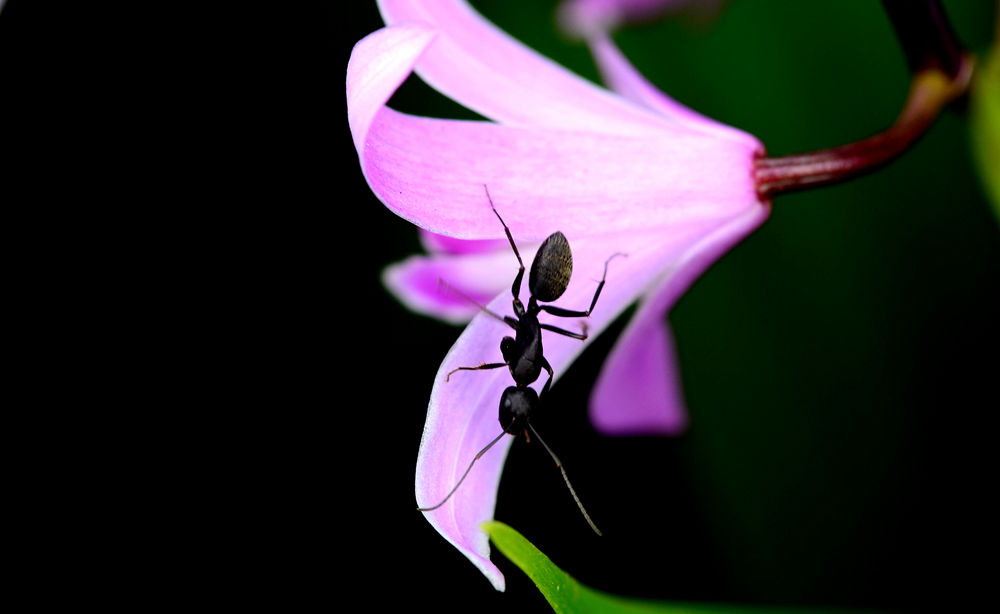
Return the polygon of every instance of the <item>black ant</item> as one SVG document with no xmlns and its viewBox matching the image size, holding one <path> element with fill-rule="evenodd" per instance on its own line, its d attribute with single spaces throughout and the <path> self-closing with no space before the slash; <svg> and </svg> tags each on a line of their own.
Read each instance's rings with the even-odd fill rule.
<svg viewBox="0 0 1000 614">
<path fill-rule="evenodd" d="M 424 512 L 436 509 L 445 503 L 459 487 L 471 470 L 474 463 L 506 434 L 517 436 L 522 434 L 530 442 L 529 431 L 538 440 L 554 460 L 583 516 L 596 534 L 602 535 L 585 509 L 570 482 L 562 463 L 537 433 L 530 421 L 552 383 L 554 372 L 543 354 L 541 330 L 545 330 L 580 340 L 587 339 L 586 327 L 582 333 L 577 333 L 537 321 L 541 311 L 560 317 L 588 317 L 592 312 L 604 287 L 609 261 L 622 253 L 613 254 L 605 263 L 603 276 L 586 311 L 570 310 L 556 306 L 539 304 L 554 301 L 563 295 L 569 283 L 573 265 L 569 243 L 563 233 L 558 231 L 547 237 L 538 249 L 530 269 L 528 283 L 530 294 L 526 308 L 519 298 L 525 267 L 509 229 L 496 209 L 484 184 L 490 205 L 502 225 L 519 265 L 519 270 L 512 284 L 513 308 L 516 317 L 499 315 L 480 305 L 483 311 L 515 329 L 515 337 L 505 336 L 499 345 L 505 362 L 484 363 L 477 366 L 459 367 L 446 374 L 446 382 L 454 372 L 462 370 L 484 370 L 508 367 L 515 384 L 504 389 L 499 406 L 499 421 L 504 430 L 476 455 L 460 479 L 442 501 L 433 506 L 417 509 Z M 549 375 L 539 395 L 529 385 L 537 380 L 543 369 Z"/>
</svg>

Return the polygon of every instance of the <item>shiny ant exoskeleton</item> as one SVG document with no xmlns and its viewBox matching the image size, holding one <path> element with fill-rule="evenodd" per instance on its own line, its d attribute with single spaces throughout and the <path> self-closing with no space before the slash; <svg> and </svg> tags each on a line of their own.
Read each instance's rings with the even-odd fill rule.
<svg viewBox="0 0 1000 614">
<path fill-rule="evenodd" d="M 554 460 L 582 514 L 595 533 L 601 535 L 577 496 L 559 459 L 545 443 L 531 424 L 530 420 L 552 383 L 554 372 L 543 354 L 541 330 L 545 330 L 580 340 L 588 338 L 586 332 L 576 333 L 538 321 L 538 316 L 541 311 L 560 317 L 588 317 L 592 312 L 604 286 L 609 261 L 622 253 L 613 254 L 605 263 L 603 276 L 586 311 L 571 310 L 553 305 L 539 304 L 553 302 L 563 295 L 570 281 L 573 265 L 569 243 L 563 233 L 558 231 L 547 237 L 538 249 L 531 266 L 528 283 L 530 295 L 526 307 L 519 298 L 525 267 L 509 229 L 496 209 L 486 188 L 487 199 L 501 224 L 519 264 L 519 269 L 512 286 L 514 316 L 501 316 L 482 306 L 483 311 L 515 329 L 515 337 L 505 336 L 499 345 L 505 362 L 485 363 L 478 366 L 459 367 L 447 373 L 446 382 L 456 372 L 462 370 L 484 370 L 508 367 L 516 385 L 505 388 L 501 397 L 499 409 L 499 421 L 504 430 L 476 455 L 462 476 L 443 500 L 434 506 L 417 509 L 421 511 L 431 511 L 443 505 L 459 487 L 472 468 L 473 464 L 506 434 L 517 436 L 523 434 L 530 442 L 529 431 L 539 441 Z M 540 394 L 528 386 L 538 379 L 543 369 L 549 374 Z"/>
</svg>

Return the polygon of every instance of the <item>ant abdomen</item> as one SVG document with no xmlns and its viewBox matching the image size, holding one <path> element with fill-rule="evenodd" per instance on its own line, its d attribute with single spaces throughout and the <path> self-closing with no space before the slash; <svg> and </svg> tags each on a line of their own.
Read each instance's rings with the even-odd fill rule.
<svg viewBox="0 0 1000 614">
<path fill-rule="evenodd" d="M 552 302 L 559 298 L 565 291 L 572 275 L 573 263 L 569 242 L 562 232 L 557 231 L 544 240 L 539 248 L 532 263 L 529 278 L 529 288 L 532 296 L 537 300 L 543 302 Z"/>
</svg>

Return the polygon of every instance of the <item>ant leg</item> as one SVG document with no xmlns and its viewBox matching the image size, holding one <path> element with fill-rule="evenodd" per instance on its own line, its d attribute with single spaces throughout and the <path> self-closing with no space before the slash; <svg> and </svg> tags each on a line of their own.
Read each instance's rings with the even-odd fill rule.
<svg viewBox="0 0 1000 614">
<path fill-rule="evenodd" d="M 586 332 L 580 333 L 576 333 L 544 323 L 539 323 L 540 328 L 565 336 L 581 340 L 585 340 L 589 337 Z"/>
<path fill-rule="evenodd" d="M 554 372 L 552 368 L 546 359 L 542 355 L 541 360 L 541 365 L 545 370 L 548 374 L 548 378 L 542 389 L 541 394 L 540 392 L 539 396 L 540 401 L 545 395 L 550 388 L 554 377 Z"/>
<path fill-rule="evenodd" d="M 448 382 L 451 375 L 460 370 L 483 370 L 494 369 L 508 366 L 508 363 L 504 362 L 502 363 L 484 363 L 478 366 L 470 367 L 459 367 L 452 370 L 446 375 L 446 382 Z"/>
<path fill-rule="evenodd" d="M 519 302 L 519 292 L 525 269 L 522 259 L 516 246 L 509 229 L 496 209 L 489 194 L 487 186 L 484 183 L 484 187 L 489 202 L 493 211 L 500 221 L 503 226 L 506 235 L 519 264 L 519 270 L 512 285 L 512 293 L 515 300 Z"/>
<path fill-rule="evenodd" d="M 608 266 L 611 260 L 618 256 L 627 256 L 623 253 L 619 252 L 614 254 L 605 262 L 604 269 L 604 273 L 601 280 L 598 285 L 589 308 L 585 311 L 568 310 L 557 306 L 549 305 L 540 305 L 540 309 L 559 317 L 589 317 L 595 306 L 605 284 Z"/>
<path fill-rule="evenodd" d="M 439 279 L 439 284 L 470 302 L 478 306 L 483 312 L 497 320 L 505 323 L 512 327 L 514 330 L 518 330 L 518 320 L 510 316 L 503 316 L 491 310 L 484 305 L 449 284 L 443 280 Z"/>
</svg>

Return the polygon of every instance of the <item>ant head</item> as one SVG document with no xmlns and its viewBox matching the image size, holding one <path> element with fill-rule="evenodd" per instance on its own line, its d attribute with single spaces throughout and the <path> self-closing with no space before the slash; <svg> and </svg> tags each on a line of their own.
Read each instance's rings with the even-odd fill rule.
<svg viewBox="0 0 1000 614">
<path fill-rule="evenodd" d="M 532 295 L 536 300 L 543 302 L 550 302 L 556 300 L 565 292 L 570 280 L 573 266 L 571 250 L 567 239 L 562 233 L 557 231 L 551 235 L 542 243 L 537 252 L 531 267 L 529 278 L 529 288 Z"/>
<path fill-rule="evenodd" d="M 538 396 L 534 389 L 527 387 L 520 387 L 510 386 L 503 391 L 499 408 L 499 421 L 505 432 L 515 435 L 522 433 L 527 428 L 530 415 L 537 409 L 539 402 Z"/>
</svg>

